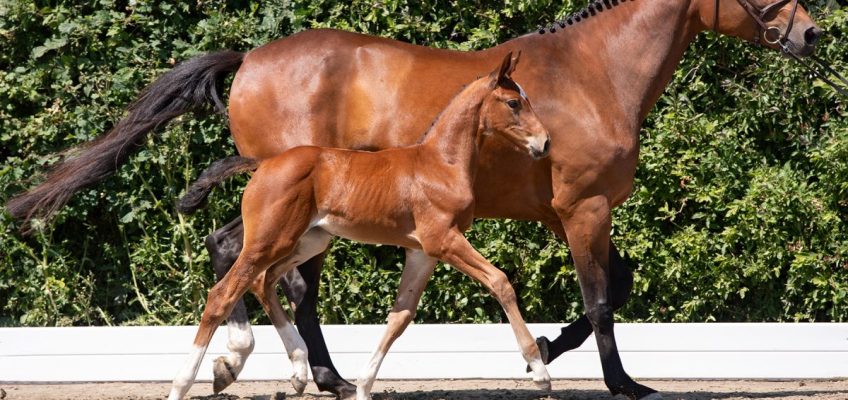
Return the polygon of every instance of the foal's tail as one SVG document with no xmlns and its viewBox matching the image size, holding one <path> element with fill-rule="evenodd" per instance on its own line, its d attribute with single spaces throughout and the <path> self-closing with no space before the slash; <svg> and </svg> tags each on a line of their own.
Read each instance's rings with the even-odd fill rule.
<svg viewBox="0 0 848 400">
<path fill-rule="evenodd" d="M 194 58 L 182 63 L 160 77 L 142 91 L 138 98 L 128 107 L 126 115 L 106 134 L 93 141 L 72 149 L 72 154 L 54 166 L 48 173 L 43 183 L 13 198 L 5 206 L 13 217 L 23 221 L 23 227 L 27 227 L 29 220 L 35 217 L 49 218 L 79 190 L 102 180 L 114 173 L 143 142 L 149 132 L 163 126 L 172 119 L 187 112 L 202 110 L 211 103 L 218 112 L 225 113 L 226 108 L 219 93 L 225 76 L 237 70 L 243 61 L 244 53 L 226 50 Z"/>
<path fill-rule="evenodd" d="M 190 186 L 186 193 L 179 201 L 177 205 L 178 212 L 188 215 L 192 214 L 205 205 L 208 196 L 213 188 L 222 181 L 238 173 L 256 169 L 259 163 L 257 160 L 238 156 L 235 156 L 216 161 L 201 173 L 200 177 Z"/>
</svg>

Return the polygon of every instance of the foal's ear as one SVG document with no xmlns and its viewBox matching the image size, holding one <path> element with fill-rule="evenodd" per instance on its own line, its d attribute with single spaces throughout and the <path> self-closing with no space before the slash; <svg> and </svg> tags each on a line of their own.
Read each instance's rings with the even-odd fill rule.
<svg viewBox="0 0 848 400">
<path fill-rule="evenodd" d="M 515 66 L 512 50 L 506 54 L 498 70 L 496 78 L 496 82 L 499 83 L 505 79 L 509 79 L 509 77 L 514 70 Z"/>
<path fill-rule="evenodd" d="M 514 58 L 511 50 L 505 56 L 500 66 L 497 70 L 493 71 L 491 75 L 492 79 L 492 89 L 497 85 L 501 84 L 506 80 L 511 79 L 511 75 L 514 71 L 518 63 L 521 54 L 520 50 Z"/>
</svg>

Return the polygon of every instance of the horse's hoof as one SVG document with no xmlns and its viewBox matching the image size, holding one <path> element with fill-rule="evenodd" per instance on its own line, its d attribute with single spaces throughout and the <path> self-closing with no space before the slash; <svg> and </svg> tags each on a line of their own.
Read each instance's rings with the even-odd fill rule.
<svg viewBox="0 0 848 400">
<path fill-rule="evenodd" d="M 297 377 L 293 375 L 290 381 L 294 389 L 298 395 L 302 395 L 307 385 L 307 379 Z"/>
<path fill-rule="evenodd" d="M 348 384 L 338 389 L 337 398 L 341 400 L 352 400 L 356 399 L 357 392 L 356 390 L 356 386 Z"/>
<path fill-rule="evenodd" d="M 641 398 L 640 400 L 661 400 L 664 398 L 663 397 L 660 393 L 656 392 L 652 393 L 651 393 Z"/>
<path fill-rule="evenodd" d="M 213 381 L 213 390 L 216 395 L 232 384 L 236 380 L 236 376 L 224 356 L 222 356 L 214 360 L 213 367 L 214 380 Z"/>
</svg>

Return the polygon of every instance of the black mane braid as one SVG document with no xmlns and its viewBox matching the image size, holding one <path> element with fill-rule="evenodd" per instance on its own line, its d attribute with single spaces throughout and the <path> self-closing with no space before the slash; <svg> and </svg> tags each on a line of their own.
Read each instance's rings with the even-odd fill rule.
<svg viewBox="0 0 848 400">
<path fill-rule="evenodd" d="M 583 20 L 596 15 L 608 9 L 610 9 L 629 0 L 595 0 L 583 9 L 574 13 L 566 18 L 562 18 L 556 21 L 538 29 L 538 34 L 545 34 L 546 32 L 555 33 L 558 25 L 561 28 L 565 28 L 568 26 L 573 25 Z"/>
</svg>

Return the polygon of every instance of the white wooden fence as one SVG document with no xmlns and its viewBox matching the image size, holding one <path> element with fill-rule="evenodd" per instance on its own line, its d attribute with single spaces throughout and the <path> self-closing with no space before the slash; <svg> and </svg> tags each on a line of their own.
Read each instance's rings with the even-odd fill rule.
<svg viewBox="0 0 848 400">
<path fill-rule="evenodd" d="M 623 364 L 632 376 L 642 378 L 827 378 L 848 377 L 848 324 L 711 323 L 707 324 L 616 324 L 616 335 Z M 183 364 L 193 339 L 196 327 L 78 327 L 74 328 L 0 328 L 0 382 L 169 381 Z M 520 378 L 525 376 L 524 363 L 508 325 L 412 325 L 393 347 L 380 370 L 380 378 L 416 379 L 433 378 Z M 343 376 L 353 379 L 375 347 L 385 327 L 377 325 L 324 326 L 324 333 L 334 361 Z M 257 345 L 240 378 L 247 380 L 282 379 L 291 375 L 291 367 L 282 349 L 282 344 L 272 326 L 253 327 Z M 548 367 L 553 378 L 600 378 L 602 373 L 594 339 L 590 338 L 582 347 L 564 355 Z M 211 380 L 211 359 L 226 353 L 226 330 L 223 326 L 216 334 L 201 367 L 199 380 Z M 560 324 L 529 324 L 533 335 L 558 336 Z"/>
</svg>

